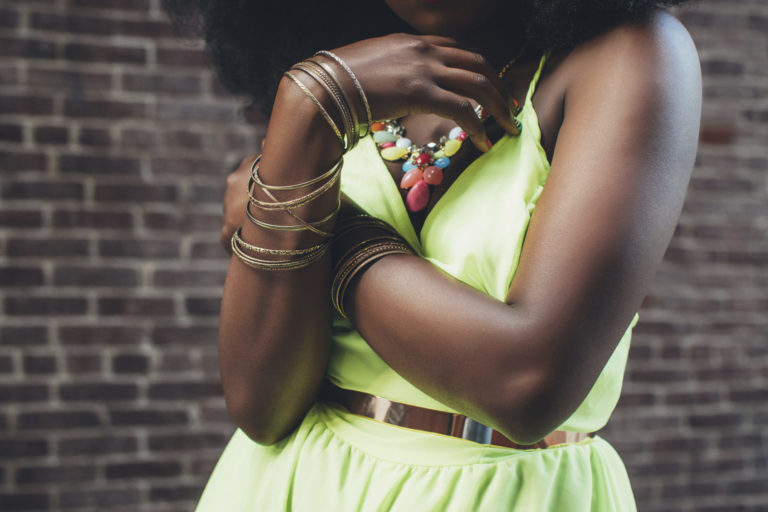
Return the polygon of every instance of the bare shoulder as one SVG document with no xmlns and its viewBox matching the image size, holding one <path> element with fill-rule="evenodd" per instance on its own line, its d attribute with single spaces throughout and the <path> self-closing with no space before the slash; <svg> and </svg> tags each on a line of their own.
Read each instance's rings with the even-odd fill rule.
<svg viewBox="0 0 768 512">
<path fill-rule="evenodd" d="M 595 82 L 602 81 L 607 86 L 630 87 L 627 93 L 644 88 L 650 94 L 668 93 L 680 97 L 689 96 L 700 89 L 701 75 L 698 55 L 694 42 L 685 27 L 670 13 L 660 10 L 641 20 L 623 23 L 577 47 L 567 58 L 567 65 L 572 71 L 572 86 L 589 85 L 594 87 Z"/>
</svg>

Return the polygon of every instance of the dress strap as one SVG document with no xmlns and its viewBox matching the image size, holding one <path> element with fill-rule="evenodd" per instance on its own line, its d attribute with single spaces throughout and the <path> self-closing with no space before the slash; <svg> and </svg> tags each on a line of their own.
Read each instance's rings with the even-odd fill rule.
<svg viewBox="0 0 768 512">
<path fill-rule="evenodd" d="M 530 83 L 529 88 L 526 95 L 525 104 L 531 101 L 540 77 L 546 62 L 551 53 L 551 50 L 547 50 L 542 56 L 537 70 L 532 79 Z"/>
</svg>

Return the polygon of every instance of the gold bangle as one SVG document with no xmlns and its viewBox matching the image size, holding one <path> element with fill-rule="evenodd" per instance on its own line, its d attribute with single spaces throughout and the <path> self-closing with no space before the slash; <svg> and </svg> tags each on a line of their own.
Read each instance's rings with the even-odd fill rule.
<svg viewBox="0 0 768 512">
<path fill-rule="evenodd" d="M 340 91 L 345 101 L 347 109 L 348 109 L 351 115 L 353 135 L 353 140 L 349 147 L 354 147 L 359 140 L 360 121 L 357 109 L 352 109 L 352 103 L 346 89 L 343 87 L 338 75 L 332 66 L 331 66 L 317 57 L 314 56 L 306 60 L 322 67 L 325 71 L 335 83 Z"/>
<path fill-rule="evenodd" d="M 330 169 L 321 175 L 302 183 L 290 185 L 268 185 L 264 183 L 260 184 L 261 188 L 269 190 L 294 190 L 310 186 L 320 182 L 332 176 L 334 172 L 341 172 L 341 168 L 343 167 L 343 156 Z M 259 163 L 263 155 L 259 154 L 251 165 L 251 175 L 253 175 L 254 169 Z"/>
<path fill-rule="evenodd" d="M 329 125 L 335 134 L 345 152 L 347 151 L 348 145 L 335 122 L 328 113 L 327 111 L 316 97 L 307 86 L 302 83 L 298 78 L 288 71 L 282 73 L 291 79 L 313 102 L 317 106 L 323 117 Z"/>
<path fill-rule="evenodd" d="M 300 70 L 308 75 L 322 86 L 331 97 L 335 104 L 344 125 L 344 134 L 346 138 L 346 150 L 350 149 L 355 145 L 356 141 L 352 140 L 353 134 L 356 138 L 356 132 L 353 118 L 348 106 L 338 85 L 327 73 L 324 69 L 315 62 L 307 60 L 295 64 L 291 69 L 296 69 Z"/>
<path fill-rule="evenodd" d="M 355 230 L 367 228 L 376 228 L 384 230 L 391 233 L 401 239 L 403 238 L 398 231 L 392 226 L 380 219 L 365 214 L 361 214 L 350 217 L 344 217 L 338 221 L 335 227 L 335 231 L 334 236 L 336 240 L 343 238 Z"/>
<path fill-rule="evenodd" d="M 248 266 L 255 269 L 271 271 L 277 271 L 294 270 L 306 267 L 319 260 L 327 251 L 329 244 L 324 244 L 323 248 L 308 254 L 300 258 L 292 260 L 266 260 L 254 257 L 247 254 L 240 248 L 237 237 L 233 235 L 231 239 L 231 246 L 233 254 L 239 261 Z"/>
<path fill-rule="evenodd" d="M 299 256 L 309 254 L 325 248 L 326 249 L 329 242 L 323 242 L 319 244 L 305 248 L 299 249 L 280 249 L 264 248 L 250 244 L 242 239 L 242 228 L 238 228 L 233 235 L 238 245 L 250 251 L 263 254 L 289 256 Z"/>
<path fill-rule="evenodd" d="M 259 164 L 252 168 L 252 172 L 248 187 L 248 193 L 251 204 L 263 210 L 269 211 L 273 211 L 289 209 L 294 209 L 309 203 L 324 193 L 331 189 L 340 177 L 341 166 L 338 166 L 336 171 L 326 183 L 305 195 L 297 198 L 285 201 L 278 201 L 276 197 L 263 187 L 263 182 L 258 174 Z M 268 202 L 257 199 L 251 192 L 252 183 L 256 183 L 273 202 Z"/>
<path fill-rule="evenodd" d="M 309 230 L 316 234 L 325 238 L 332 238 L 334 234 L 319 229 L 317 226 L 328 222 L 334 218 L 340 209 L 340 200 L 337 207 L 327 216 L 317 221 L 310 222 L 298 217 L 295 213 L 290 210 L 283 210 L 301 223 L 297 225 L 278 225 L 267 223 L 255 218 L 250 211 L 250 202 L 246 206 L 246 214 L 249 220 L 254 224 L 265 229 L 276 231 L 294 231 Z"/>
<path fill-rule="evenodd" d="M 344 68 L 344 69 L 351 78 L 357 90 L 365 109 L 367 120 L 367 124 L 364 131 L 359 134 L 361 138 L 367 135 L 373 122 L 370 106 L 362 86 L 352 69 L 339 57 L 333 52 L 325 50 L 321 50 L 316 53 L 316 55 L 322 55 L 331 58 Z"/>
<path fill-rule="evenodd" d="M 346 262 L 334 276 L 331 288 L 331 300 L 333 305 L 343 318 L 348 319 L 343 307 L 344 295 L 348 287 L 355 275 L 363 269 L 375 261 L 388 255 L 395 254 L 413 254 L 413 251 L 404 242 L 380 242 L 376 244 L 368 246 L 359 251 Z"/>
</svg>

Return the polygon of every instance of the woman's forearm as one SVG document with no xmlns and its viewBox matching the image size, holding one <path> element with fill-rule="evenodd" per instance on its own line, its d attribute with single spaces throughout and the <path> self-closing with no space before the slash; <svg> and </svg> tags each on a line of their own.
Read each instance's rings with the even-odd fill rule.
<svg viewBox="0 0 768 512">
<path fill-rule="evenodd" d="M 275 442 L 292 429 L 311 404 L 326 367 L 330 336 L 329 267 L 331 258 L 327 255 L 304 269 L 284 271 L 254 270 L 233 257 L 227 276 L 222 300 L 219 345 L 220 368 L 227 407 L 235 422 L 254 440 L 265 443 Z M 285 78 L 280 86 L 264 145 L 260 176 L 266 184 L 281 185 L 304 182 L 324 172 L 342 155 L 340 145 L 313 103 L 292 83 Z M 293 249 L 315 245 L 322 239 L 308 231 L 287 232 L 266 230 L 246 221 L 241 235 L 247 243 L 266 248 Z M 338 182 L 330 191 L 295 212 L 303 218 L 311 221 L 323 218 L 337 206 Z M 265 212 L 251 209 L 260 219 L 273 224 L 297 224 L 296 220 L 284 212 Z M 308 188 L 296 191 L 278 191 L 274 194 L 282 201 L 308 193 Z M 323 230 L 333 231 L 333 221 L 322 225 Z"/>
<path fill-rule="evenodd" d="M 444 273 L 427 261 L 415 256 L 399 255 L 385 257 L 366 270 L 349 288 L 345 304 L 350 317 L 369 345 L 397 372 L 419 388 L 445 404 L 499 430 L 515 441 L 526 443 L 536 441 L 554 429 L 572 413 L 584 398 L 599 374 L 602 364 L 588 362 L 608 358 L 620 336 L 595 334 L 601 340 L 577 340 L 581 330 L 574 330 L 571 337 L 563 331 L 563 324 L 547 324 L 539 313 L 522 304 L 507 304 L 490 297 Z"/>
</svg>

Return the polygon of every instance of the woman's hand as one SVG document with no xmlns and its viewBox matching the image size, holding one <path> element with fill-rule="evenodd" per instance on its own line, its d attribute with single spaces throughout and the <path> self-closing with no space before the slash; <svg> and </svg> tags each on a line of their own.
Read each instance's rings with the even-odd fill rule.
<svg viewBox="0 0 768 512">
<path fill-rule="evenodd" d="M 236 230 L 242 226 L 246 219 L 245 210 L 249 200 L 247 186 L 250 176 L 250 168 L 257 155 L 249 155 L 244 158 L 236 169 L 229 174 L 226 179 L 226 188 L 222 208 L 223 213 L 222 220 L 222 226 L 220 236 L 220 242 L 228 252 L 231 252 L 230 240 Z"/>
<path fill-rule="evenodd" d="M 457 47 L 456 41 L 446 37 L 394 34 L 365 40 L 333 50 L 355 73 L 367 96 L 374 120 L 394 119 L 410 114 L 430 113 L 454 120 L 468 135 L 481 152 L 490 149 L 484 127 L 474 110 L 478 102 L 510 134 L 515 135 L 519 133 L 501 90 L 501 85 L 495 71 L 481 55 Z"/>
</svg>

